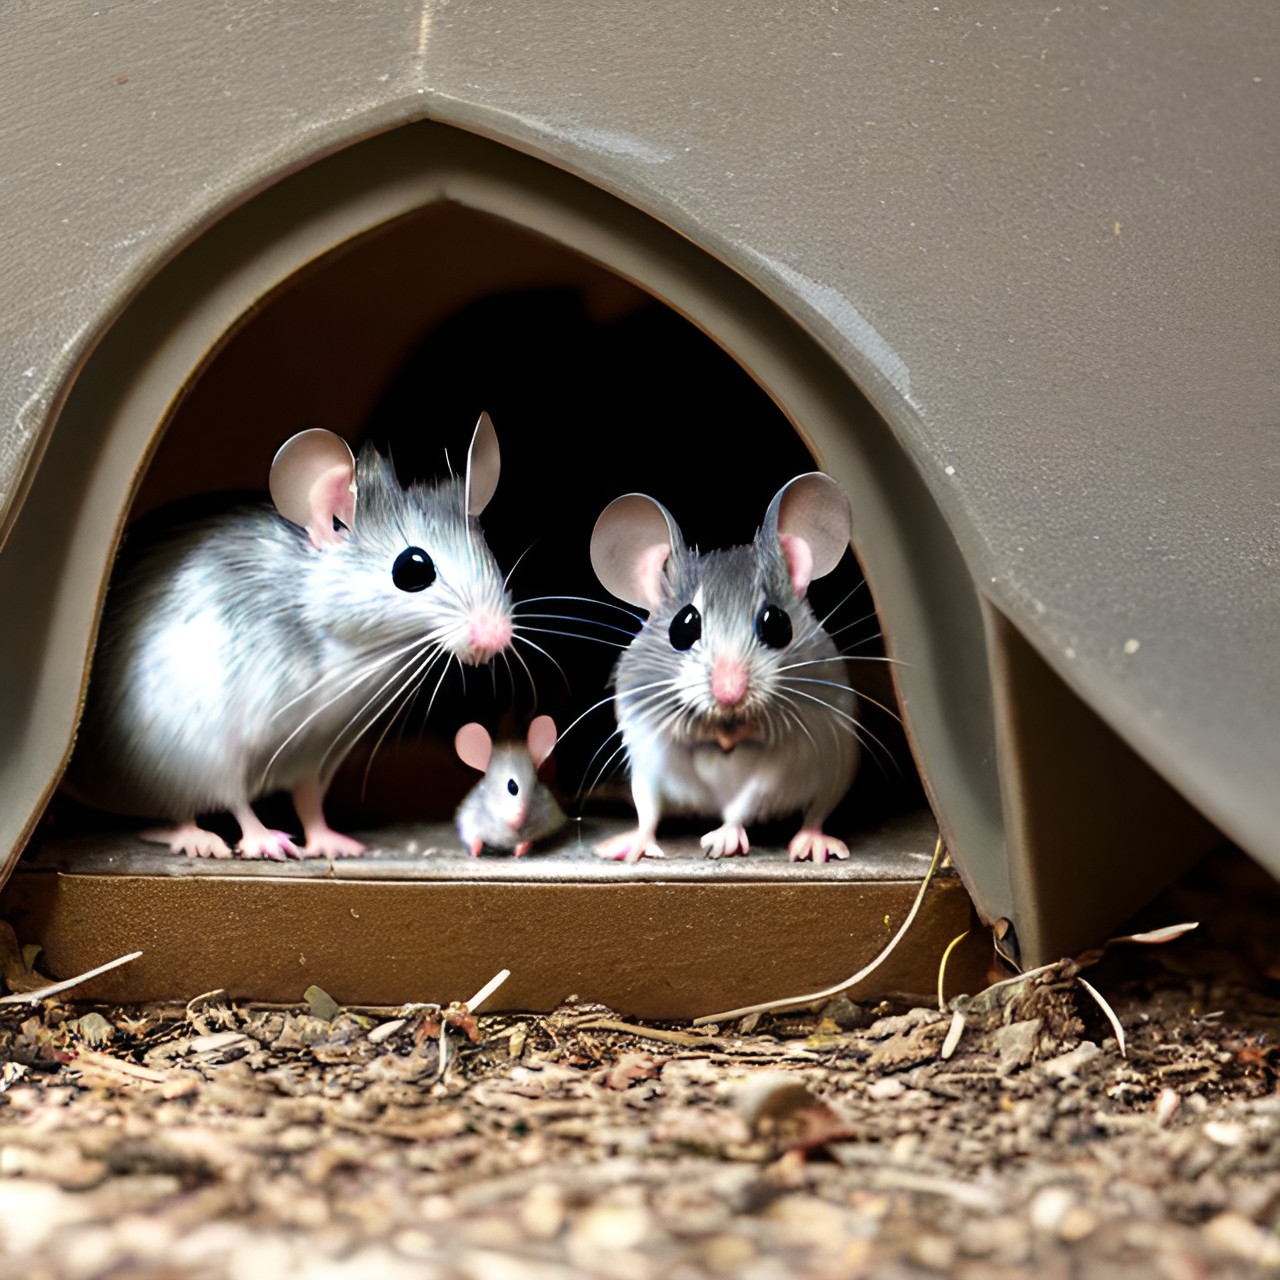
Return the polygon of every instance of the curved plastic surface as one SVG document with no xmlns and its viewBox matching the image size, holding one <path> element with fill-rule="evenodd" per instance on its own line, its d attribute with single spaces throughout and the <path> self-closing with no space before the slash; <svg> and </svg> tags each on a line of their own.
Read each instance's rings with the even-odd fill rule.
<svg viewBox="0 0 1280 1280">
<path fill-rule="evenodd" d="M 1005 7 L 994 24 L 965 13 L 885 4 L 763 14 L 755 4 L 595 9 L 510 3 L 388 4 L 369 9 L 244 3 L 216 7 L 128 4 L 72 17 L 52 8 L 10 17 L 0 51 L 0 172 L 5 180 L 6 268 L 0 290 L 0 490 L 6 532 L 42 453 L 45 428 L 103 320 L 200 228 L 294 165 L 400 122 L 432 115 L 492 135 L 588 178 L 685 233 L 775 298 L 848 369 L 913 458 L 950 523 L 978 585 L 1064 679 L 1169 780 L 1250 851 L 1280 869 L 1280 661 L 1280 391 L 1276 28 L 1269 4 Z"/>
</svg>

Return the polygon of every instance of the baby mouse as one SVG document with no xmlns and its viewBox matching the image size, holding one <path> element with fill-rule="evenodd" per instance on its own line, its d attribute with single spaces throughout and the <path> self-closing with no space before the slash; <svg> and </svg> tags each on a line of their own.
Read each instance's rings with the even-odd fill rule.
<svg viewBox="0 0 1280 1280">
<path fill-rule="evenodd" d="M 800 811 L 803 824 L 788 846 L 790 860 L 846 858 L 847 845 L 823 833 L 822 825 L 852 783 L 859 759 L 854 695 L 836 646 L 814 615 L 805 597 L 811 580 L 833 571 L 850 543 L 851 521 L 847 497 L 831 478 L 815 471 L 795 478 L 775 495 L 753 544 L 704 554 L 688 548 L 671 514 L 651 497 L 635 493 L 618 498 L 603 511 L 592 534 L 591 559 L 598 577 L 608 591 L 650 614 L 620 658 L 614 676 L 616 713 L 630 769 L 638 829 L 604 842 L 595 851 L 602 857 L 627 860 L 664 856 L 654 837 L 665 811 L 718 815 L 722 824 L 700 840 L 710 858 L 748 853 L 747 823 Z"/>
<path fill-rule="evenodd" d="M 488 732 L 478 723 L 465 724 L 455 736 L 455 750 L 462 761 L 485 775 L 470 791 L 456 812 L 458 835 L 474 858 L 485 848 L 514 849 L 515 857 L 522 857 L 535 842 L 557 831 L 568 821 L 550 790 L 538 779 L 537 772 L 554 747 L 558 733 L 552 717 L 545 715 L 534 718 L 528 729 L 526 743 L 502 743 L 495 748 Z"/>
<path fill-rule="evenodd" d="M 273 506 L 243 506 L 176 528 L 145 547 L 109 589 L 76 752 L 68 774 L 69 790 L 90 804 L 117 812 L 163 818 L 173 824 L 143 835 L 190 856 L 230 857 L 227 843 L 195 822 L 198 813 L 229 810 L 242 830 L 236 849 L 245 859 L 359 855 L 363 844 L 328 827 L 322 798 L 338 765 L 368 726 L 431 679 L 438 685 L 452 663 L 484 665 L 513 641 L 512 602 L 476 519 L 496 490 L 501 460 L 489 416 L 482 414 L 472 438 L 465 477 L 401 487 L 390 461 L 366 443 L 356 461 L 344 439 L 318 428 L 293 436 L 278 450 L 269 474 Z M 290 793 L 305 833 L 303 845 L 263 825 L 250 806 L 256 798 L 281 789 Z"/>
</svg>

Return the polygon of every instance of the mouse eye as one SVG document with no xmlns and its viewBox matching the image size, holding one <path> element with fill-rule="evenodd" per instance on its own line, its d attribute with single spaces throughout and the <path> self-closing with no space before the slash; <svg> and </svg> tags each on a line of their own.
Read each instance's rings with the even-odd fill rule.
<svg viewBox="0 0 1280 1280">
<path fill-rule="evenodd" d="M 672 621 L 669 628 L 669 637 L 673 648 L 681 651 L 690 649 L 701 636 L 701 615 L 693 605 L 688 605 L 678 613 Z"/>
<path fill-rule="evenodd" d="M 519 795 L 519 786 L 517 782 L 514 778 L 508 779 L 507 788 L 510 795 L 515 796 Z"/>
<path fill-rule="evenodd" d="M 436 577 L 435 565 L 425 551 L 417 547 L 411 546 L 404 549 L 397 557 L 392 568 L 393 581 L 397 588 L 406 592 L 418 592 L 430 586 Z"/>
<path fill-rule="evenodd" d="M 793 631 L 791 621 L 788 614 L 783 610 L 766 602 L 759 612 L 755 621 L 755 632 L 757 637 L 763 644 L 772 649 L 783 649 L 791 642 Z"/>
</svg>

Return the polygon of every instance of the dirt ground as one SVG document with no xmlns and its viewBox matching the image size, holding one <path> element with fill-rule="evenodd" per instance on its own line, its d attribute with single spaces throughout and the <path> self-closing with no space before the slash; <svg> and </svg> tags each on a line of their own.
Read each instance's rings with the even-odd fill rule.
<svg viewBox="0 0 1280 1280">
<path fill-rule="evenodd" d="M 242 1007 L 213 992 L 184 1007 L 90 1008 L 51 1000 L 0 1012 L 0 1274 L 30 1278 L 456 1277 L 460 1280 L 840 1276 L 1250 1277 L 1280 1272 L 1280 915 L 1275 884 L 1236 857 L 1211 862 L 1148 913 L 1146 925 L 1201 920 L 1198 930 L 1161 945 L 1126 944 L 1007 983 L 946 1008 L 859 1007 L 841 999 L 823 1010 L 706 1028 L 632 1026 L 602 1008 L 570 1004 L 548 1016 L 441 1016 L 438 1010 L 339 1010 L 317 990 L 295 1009 Z M 1127 1056 L 1081 975 L 1111 1006 L 1125 1034 Z M 9 953 L 5 978 L 22 986 L 21 960 Z"/>
</svg>

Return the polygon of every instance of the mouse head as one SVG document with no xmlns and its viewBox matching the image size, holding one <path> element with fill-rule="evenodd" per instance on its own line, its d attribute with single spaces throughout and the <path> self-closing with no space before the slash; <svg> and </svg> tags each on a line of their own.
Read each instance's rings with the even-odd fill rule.
<svg viewBox="0 0 1280 1280">
<path fill-rule="evenodd" d="M 312 545 L 318 549 L 340 544 L 354 526 L 357 491 L 357 464 L 349 444 L 341 437 L 322 428 L 313 428 L 293 435 L 276 452 L 269 474 L 269 491 L 277 510 L 284 518 L 306 530 Z M 474 519 L 484 510 L 496 489 L 500 472 L 500 452 L 490 416 L 484 412 L 479 418 L 469 447 L 464 490 L 464 516 Z"/>
<path fill-rule="evenodd" d="M 591 544 L 592 564 L 603 585 L 621 599 L 649 611 L 650 618 L 620 660 L 617 677 L 622 715 L 631 707 L 687 736 L 714 738 L 727 751 L 739 742 L 771 736 L 770 718 L 794 671 L 835 649 L 805 602 L 810 581 L 833 571 L 849 544 L 851 525 L 848 498 L 831 478 L 815 471 L 793 479 L 774 496 L 753 545 L 702 554 L 689 550 L 669 512 L 653 499 L 636 493 L 614 500 L 597 521 Z"/>
<path fill-rule="evenodd" d="M 487 729 L 475 722 L 464 725 L 455 736 L 455 749 L 462 762 L 486 775 L 482 784 L 500 819 L 515 833 L 523 825 L 537 780 L 537 772 L 553 749 L 558 736 L 553 718 L 544 714 L 534 719 L 529 726 L 524 749 L 516 745 L 500 746 L 496 750 Z"/>
<path fill-rule="evenodd" d="M 592 535 L 590 560 L 603 586 L 616 596 L 651 613 L 659 608 L 680 575 L 684 562 L 699 557 L 690 552 L 673 517 L 660 503 L 644 494 L 628 494 L 613 501 L 599 517 Z M 804 598 L 811 580 L 833 571 L 850 542 L 851 524 L 848 500 L 838 485 L 826 474 L 813 471 L 790 480 L 773 498 L 753 546 L 761 559 L 782 567 L 795 600 Z"/>
<path fill-rule="evenodd" d="M 304 530 L 318 557 L 310 566 L 314 600 L 330 630 L 347 638 L 360 634 L 371 640 L 409 643 L 416 636 L 432 636 L 434 648 L 475 666 L 488 661 L 511 644 L 513 632 L 511 598 L 476 519 L 496 490 L 501 465 L 497 439 L 489 415 L 482 414 L 472 435 L 465 478 L 401 487 L 390 461 L 367 443 L 356 461 L 344 439 L 319 428 L 303 432 L 283 444 L 272 465 L 269 488 L 279 514 Z"/>
</svg>

